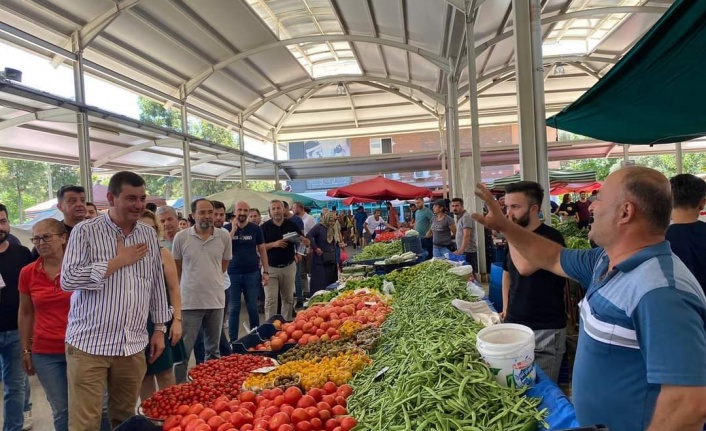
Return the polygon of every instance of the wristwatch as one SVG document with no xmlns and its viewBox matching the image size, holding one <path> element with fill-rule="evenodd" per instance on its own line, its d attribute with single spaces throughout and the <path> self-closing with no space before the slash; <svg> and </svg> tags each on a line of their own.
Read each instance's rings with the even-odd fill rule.
<svg viewBox="0 0 706 431">
<path fill-rule="evenodd" d="M 155 331 L 159 331 L 163 333 L 166 333 L 167 329 L 166 325 L 162 324 L 163 325 L 155 325 L 154 327 Z"/>
</svg>

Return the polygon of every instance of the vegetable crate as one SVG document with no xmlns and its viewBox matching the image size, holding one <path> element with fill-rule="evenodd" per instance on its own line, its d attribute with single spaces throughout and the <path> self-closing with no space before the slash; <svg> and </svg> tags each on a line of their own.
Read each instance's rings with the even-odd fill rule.
<svg viewBox="0 0 706 431">
<path fill-rule="evenodd" d="M 406 237 L 401 238 L 401 240 L 404 252 L 414 252 L 415 254 L 419 254 L 423 251 L 421 243 L 421 238 L 418 236 L 412 236 Z"/>
<path fill-rule="evenodd" d="M 241 338 L 231 343 L 232 353 L 237 354 L 250 354 L 275 358 L 296 346 L 296 343 L 285 343 L 283 348 L 277 351 L 266 350 L 250 351 L 248 349 L 252 348 L 270 339 L 277 331 L 273 323 L 265 323 L 256 328 L 257 329 Z M 282 322 L 285 322 L 284 317 L 280 316 Z M 272 320 L 274 320 L 278 316 L 273 316 Z"/>
<path fill-rule="evenodd" d="M 412 266 L 416 265 L 418 263 L 417 259 L 412 261 L 409 261 L 396 264 L 380 265 L 375 265 L 376 271 L 377 274 L 382 275 L 387 274 L 395 270 Z"/>
</svg>

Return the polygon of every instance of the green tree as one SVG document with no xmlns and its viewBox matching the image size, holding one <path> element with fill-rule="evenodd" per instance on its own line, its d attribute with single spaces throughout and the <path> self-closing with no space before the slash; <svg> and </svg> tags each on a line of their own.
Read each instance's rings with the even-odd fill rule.
<svg viewBox="0 0 706 431">
<path fill-rule="evenodd" d="M 45 163 L 20 160 L 6 159 L 0 161 L 0 190 L 2 190 L 0 196 L 7 207 L 12 222 L 24 222 L 24 209 L 46 199 L 47 181 L 47 171 Z"/>
<path fill-rule="evenodd" d="M 560 165 L 562 170 L 579 171 L 592 171 L 596 172 L 597 180 L 602 181 L 611 173 L 613 166 L 619 166 L 619 159 L 615 158 L 606 159 L 602 158 L 600 159 L 588 159 L 578 160 L 562 161 Z"/>
<path fill-rule="evenodd" d="M 56 197 L 56 192 L 61 186 L 68 185 L 76 185 L 80 184 L 80 177 L 78 168 L 74 166 L 55 164 L 48 164 L 48 172 L 51 177 L 51 182 L 52 188 L 50 192 L 52 197 Z"/>
<path fill-rule="evenodd" d="M 139 95 L 138 100 L 138 105 L 140 109 L 140 114 L 139 119 L 144 122 L 163 127 L 180 132 L 182 131 L 181 122 L 181 116 L 179 112 L 173 109 L 168 109 L 162 104 L 151 99 Z"/>
<path fill-rule="evenodd" d="M 247 181 L 247 188 L 255 191 L 264 192 L 268 192 L 273 191 L 275 187 L 275 181 L 259 180 L 255 180 L 253 181 Z"/>
</svg>

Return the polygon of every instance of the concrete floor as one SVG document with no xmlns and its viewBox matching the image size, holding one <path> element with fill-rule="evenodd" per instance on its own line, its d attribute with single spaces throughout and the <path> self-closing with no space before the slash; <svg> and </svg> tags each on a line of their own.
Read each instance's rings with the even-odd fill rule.
<svg viewBox="0 0 706 431">
<path fill-rule="evenodd" d="M 53 421 L 51 408 L 46 398 L 45 393 L 36 375 L 30 377 L 31 398 L 32 402 L 33 431 L 54 431 Z M 240 320 L 241 327 L 240 334 L 244 336 L 244 330 L 242 326 L 243 321 L 247 324 L 248 320 L 247 311 L 244 302 L 241 307 Z M 2 430 L 4 414 L 0 414 L 0 428 Z M 193 354 L 190 363 L 190 368 L 195 365 Z M 264 322 L 265 318 L 264 314 L 260 314 L 260 321 Z M 0 394 L 2 394 L 3 388 L 2 382 L 0 382 Z M 2 407 L 0 404 L 0 411 L 2 411 Z"/>
</svg>

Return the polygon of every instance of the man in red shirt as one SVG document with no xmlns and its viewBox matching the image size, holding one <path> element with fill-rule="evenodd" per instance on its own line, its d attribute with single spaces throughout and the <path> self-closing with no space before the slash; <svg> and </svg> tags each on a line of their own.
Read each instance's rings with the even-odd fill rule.
<svg viewBox="0 0 706 431">
<path fill-rule="evenodd" d="M 388 212 L 388 224 L 394 227 L 395 228 L 399 228 L 399 216 L 397 210 L 393 207 L 391 202 L 387 202 L 386 204 Z"/>
</svg>

